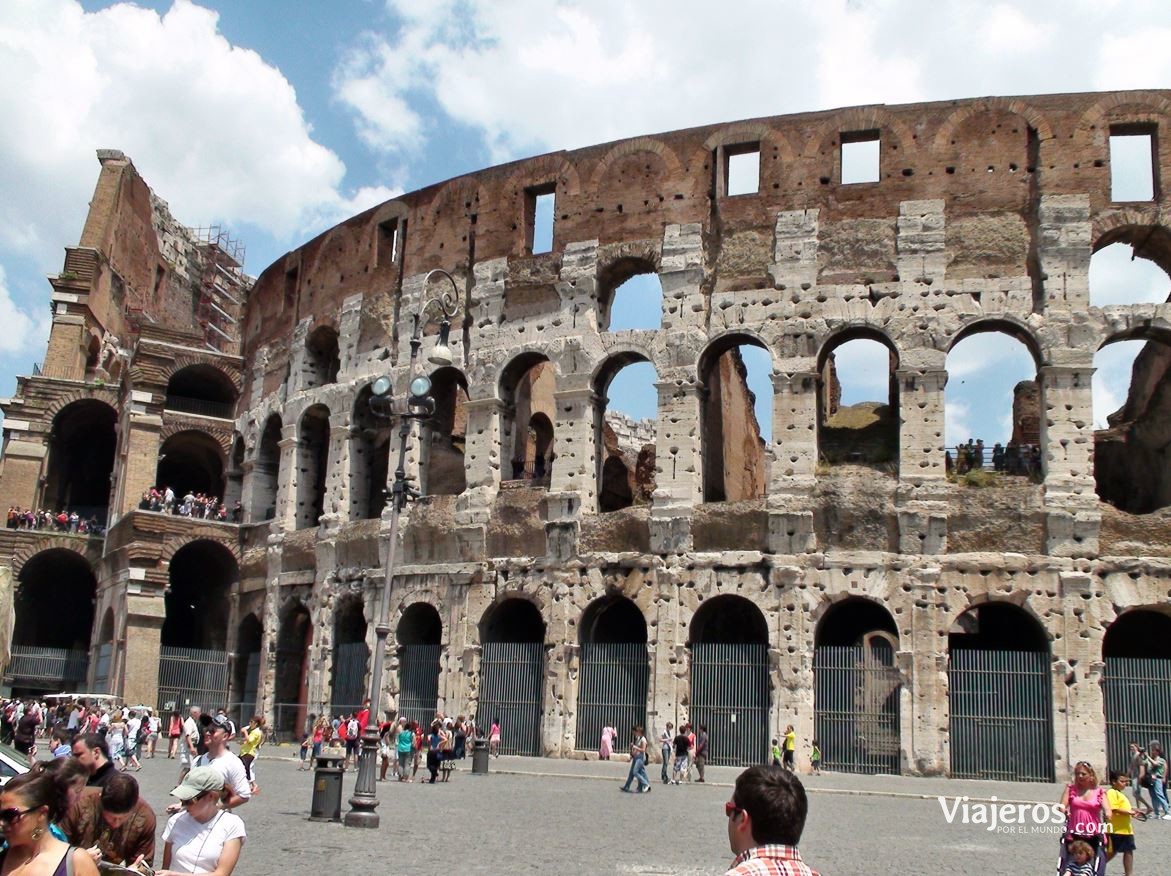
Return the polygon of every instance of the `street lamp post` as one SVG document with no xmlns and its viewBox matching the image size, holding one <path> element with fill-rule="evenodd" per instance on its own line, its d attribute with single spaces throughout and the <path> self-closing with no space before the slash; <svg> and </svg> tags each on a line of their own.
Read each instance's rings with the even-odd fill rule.
<svg viewBox="0 0 1171 876">
<path fill-rule="evenodd" d="M 378 828 L 379 821 L 375 776 L 379 743 L 378 717 L 381 712 L 382 694 L 381 690 L 386 646 L 390 630 L 390 594 L 395 562 L 399 516 L 407 501 L 419 495 L 410 487 L 405 468 L 406 449 L 414 420 L 426 420 L 434 414 L 435 406 L 430 379 L 423 375 L 414 375 L 426 312 L 435 305 L 442 314 L 439 340 L 428 358 L 434 365 L 451 365 L 452 359 L 448 344 L 451 320 L 458 310 L 458 288 L 452 275 L 439 268 L 428 273 L 423 283 L 424 295 L 434 276 L 444 278 L 451 288 L 424 302 L 413 317 L 413 328 L 410 340 L 409 393 L 405 410 L 400 413 L 398 460 L 391 492 L 391 508 L 383 586 L 380 593 L 375 628 L 376 637 L 369 695 L 371 711 L 363 737 L 354 792 L 343 823 L 348 827 Z M 389 419 L 394 416 L 391 378 L 382 375 L 372 385 L 371 406 L 376 415 Z"/>
</svg>

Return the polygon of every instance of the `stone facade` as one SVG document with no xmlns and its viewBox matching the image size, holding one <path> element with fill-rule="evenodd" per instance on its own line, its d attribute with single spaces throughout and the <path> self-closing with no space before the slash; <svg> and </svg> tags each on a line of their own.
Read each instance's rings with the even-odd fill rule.
<svg viewBox="0 0 1171 876">
<path fill-rule="evenodd" d="M 368 501 L 392 476 L 398 444 L 367 420 L 369 383 L 388 374 L 400 399 L 412 377 L 410 339 L 420 310 L 445 287 L 425 281 L 435 267 L 451 272 L 460 309 L 450 335 L 452 400 L 436 421 L 460 426 L 415 428 L 404 467 L 426 495 L 403 512 L 396 548 L 383 708 L 400 706 L 402 657 L 420 611 L 439 618 L 438 709 L 476 712 L 484 651 L 498 612 L 523 602 L 537 609 L 544 655 L 538 750 L 559 757 L 594 749 L 596 738 L 577 738 L 583 615 L 601 599 L 628 599 L 644 620 L 649 670 L 646 719 L 653 727 L 690 717 L 692 654 L 704 608 L 758 618 L 768 662 L 767 728 L 793 723 L 804 740 L 816 734 L 815 647 L 855 612 L 858 642 L 883 634 L 899 675 L 897 765 L 908 773 L 950 771 L 948 642 L 975 629 L 986 605 L 1008 605 L 1038 630 L 1050 659 L 1050 736 L 1056 775 L 1078 759 L 1104 762 L 1103 645 L 1112 624 L 1129 612 L 1166 613 L 1171 541 L 1164 527 L 1104 505 L 1095 493 L 1091 389 L 1094 351 L 1113 338 L 1166 339 L 1169 305 L 1089 307 L 1089 256 L 1105 244 L 1127 241 L 1168 269 L 1171 247 L 1161 191 L 1148 203 L 1110 201 L 1109 134 L 1171 124 L 1171 93 L 1124 92 L 864 107 L 711 126 L 552 154 L 478 172 L 407 194 L 345 221 L 266 268 L 247 295 L 239 359 L 215 359 L 240 392 L 223 446 L 226 471 L 237 473 L 246 521 L 238 531 L 130 511 L 141 476 L 118 475 L 116 527 L 99 568 L 94 643 L 105 606 L 115 604 L 115 689 L 148 701 L 153 692 L 128 671 L 157 655 L 170 556 L 193 541 L 216 541 L 233 557 L 227 650 L 241 656 L 239 628 L 251 614 L 261 627 L 257 708 L 289 727 L 330 705 L 339 604 L 361 600 L 371 649 L 393 513 Z M 946 477 L 943 436 L 947 352 L 958 340 L 993 329 L 1023 340 L 1036 360 L 1044 481 L 976 491 Z M 877 466 L 823 463 L 821 432 L 838 401 L 832 378 L 833 347 L 859 336 L 880 341 L 891 350 L 890 457 Z M 617 366 L 638 360 L 656 367 L 658 400 L 650 500 L 604 513 L 608 456 L 603 398 Z M 119 471 L 156 452 L 169 421 L 134 377 L 156 349 L 144 328 L 120 396 L 146 431 L 120 434 Z M 652 270 L 664 289 L 660 329 L 606 332 L 612 290 L 629 276 Z M 762 346 L 772 356 L 772 441 L 761 442 L 737 362 L 740 345 Z M 43 451 L 7 422 L 0 500 L 18 501 Z M 880 141 L 878 182 L 840 184 L 841 143 L 862 137 Z M 556 197 L 552 252 L 533 255 L 530 199 L 548 188 Z M 726 155 L 759 149 L 759 190 L 726 197 Z M 434 310 L 423 314 L 419 372 L 439 340 Z M 1168 137 L 1152 137 L 1155 180 L 1171 172 Z M 453 453 L 463 456 L 463 479 L 450 477 Z"/>
</svg>

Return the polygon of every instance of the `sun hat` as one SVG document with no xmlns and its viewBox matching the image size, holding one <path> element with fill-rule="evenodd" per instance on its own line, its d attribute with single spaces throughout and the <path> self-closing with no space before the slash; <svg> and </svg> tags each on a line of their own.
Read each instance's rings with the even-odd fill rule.
<svg viewBox="0 0 1171 876">
<path fill-rule="evenodd" d="M 177 787 L 172 790 L 170 794 L 184 801 L 192 799 L 203 793 L 210 791 L 221 791 L 225 783 L 222 774 L 217 768 L 210 766 L 202 766 L 191 769 Z"/>
</svg>

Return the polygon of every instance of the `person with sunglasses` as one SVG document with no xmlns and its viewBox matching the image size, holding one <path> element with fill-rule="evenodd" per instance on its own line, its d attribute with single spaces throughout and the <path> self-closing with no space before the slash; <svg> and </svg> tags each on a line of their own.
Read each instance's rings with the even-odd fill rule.
<svg viewBox="0 0 1171 876">
<path fill-rule="evenodd" d="M 0 874 L 10 874 L 19 869 L 22 876 L 62 876 L 71 871 L 74 876 L 98 876 L 97 867 L 87 853 L 56 838 L 50 830 L 50 825 L 62 816 L 67 805 L 68 787 L 57 775 L 39 769 L 11 779 L 0 794 L 0 829 L 7 846 L 0 854 Z"/>
<path fill-rule="evenodd" d="M 164 846 L 162 868 L 156 875 L 206 873 L 215 876 L 230 876 L 239 859 L 246 836 L 244 822 L 240 817 L 219 806 L 224 786 L 223 776 L 215 767 L 195 765 L 171 794 L 181 801 L 182 811 L 171 817 L 163 831 Z"/>
<path fill-rule="evenodd" d="M 725 804 L 729 845 L 735 857 L 725 876 L 817 876 L 816 872 L 804 863 L 797 849 L 805 824 L 808 808 L 806 792 L 796 775 L 782 767 L 754 766 L 742 772 L 736 781 L 732 799 Z"/>
</svg>

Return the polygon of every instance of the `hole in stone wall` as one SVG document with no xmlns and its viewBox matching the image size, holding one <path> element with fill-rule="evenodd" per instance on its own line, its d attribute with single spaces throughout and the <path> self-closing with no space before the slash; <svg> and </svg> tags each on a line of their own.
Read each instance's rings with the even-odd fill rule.
<svg viewBox="0 0 1171 876">
<path fill-rule="evenodd" d="M 535 353 L 525 353 L 513 360 L 505 369 L 501 380 L 500 395 L 504 409 L 501 435 L 502 481 L 527 481 L 538 486 L 548 486 L 555 457 L 554 424 L 557 418 L 555 401 L 556 381 L 554 367 L 545 356 Z"/>
<path fill-rule="evenodd" d="M 526 249 L 529 254 L 540 254 L 550 252 L 553 247 L 555 208 L 555 183 L 549 183 L 525 189 L 525 213 Z"/>
<path fill-rule="evenodd" d="M 661 283 L 651 263 L 645 260 L 633 258 L 622 258 L 599 271 L 598 286 L 598 311 L 599 331 L 656 330 L 662 326 L 663 296 Z"/>
<path fill-rule="evenodd" d="M 421 431 L 421 468 L 422 476 L 420 487 L 424 495 L 460 495 L 466 488 L 465 457 L 468 394 L 466 378 L 457 368 L 445 367 L 432 373 L 432 395 L 436 404 L 435 414 L 423 424 Z"/>
<path fill-rule="evenodd" d="M 760 150 L 758 142 L 725 147 L 724 151 L 726 160 L 725 170 L 726 178 L 725 195 L 732 196 L 757 193 L 759 189 L 760 167 Z"/>
</svg>

